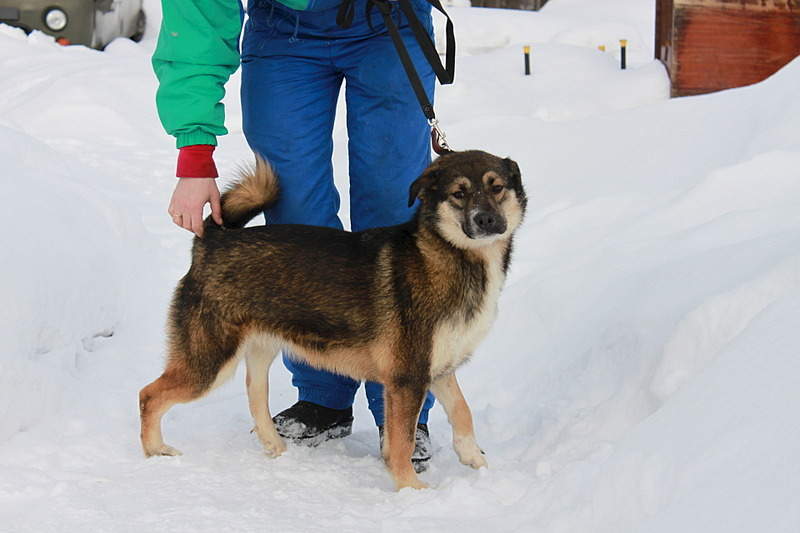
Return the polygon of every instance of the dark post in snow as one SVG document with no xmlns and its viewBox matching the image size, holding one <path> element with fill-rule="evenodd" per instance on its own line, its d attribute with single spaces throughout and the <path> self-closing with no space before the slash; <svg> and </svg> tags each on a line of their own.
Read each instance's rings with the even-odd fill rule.
<svg viewBox="0 0 800 533">
<path fill-rule="evenodd" d="M 626 69 L 626 57 L 627 41 L 626 39 L 622 39 L 618 42 L 620 42 L 621 52 L 620 60 L 621 64 L 621 69 Z"/>
<path fill-rule="evenodd" d="M 530 46 L 524 46 L 523 49 L 524 53 L 524 57 L 525 75 L 530 75 L 531 71 L 530 70 Z"/>
</svg>

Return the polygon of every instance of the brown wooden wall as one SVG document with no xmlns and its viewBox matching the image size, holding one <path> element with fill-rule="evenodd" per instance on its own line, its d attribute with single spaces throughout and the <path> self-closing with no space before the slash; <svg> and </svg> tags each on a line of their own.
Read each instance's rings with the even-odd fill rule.
<svg viewBox="0 0 800 533">
<path fill-rule="evenodd" d="M 674 96 L 705 93 L 752 84 L 765 79 L 800 54 L 800 0 L 656 0 L 656 57 L 664 62 L 669 72 Z"/>
</svg>

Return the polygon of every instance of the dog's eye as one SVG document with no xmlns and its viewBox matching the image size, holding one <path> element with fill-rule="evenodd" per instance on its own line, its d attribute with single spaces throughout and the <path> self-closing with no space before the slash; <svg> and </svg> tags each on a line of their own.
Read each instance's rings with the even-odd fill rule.
<svg viewBox="0 0 800 533">
<path fill-rule="evenodd" d="M 463 199 L 465 195 L 464 191 L 460 190 L 459 190 L 452 192 L 452 196 L 457 199 Z"/>
<path fill-rule="evenodd" d="M 494 194 L 498 194 L 502 192 L 505 187 L 501 185 L 493 185 L 491 188 L 491 192 Z"/>
</svg>

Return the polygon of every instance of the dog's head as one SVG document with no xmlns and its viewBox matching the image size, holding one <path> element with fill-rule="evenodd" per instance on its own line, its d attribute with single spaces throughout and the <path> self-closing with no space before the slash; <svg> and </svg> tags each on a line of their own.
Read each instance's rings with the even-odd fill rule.
<svg viewBox="0 0 800 533">
<path fill-rule="evenodd" d="M 434 161 L 418 179 L 411 184 L 409 195 L 409 207 L 418 197 L 421 201 L 420 216 L 428 225 L 433 225 L 441 236 L 459 248 L 478 248 L 499 240 L 509 238 L 521 223 L 526 205 L 526 197 L 517 163 L 510 159 L 503 159 L 482 151 L 466 151 L 447 154 Z"/>
</svg>

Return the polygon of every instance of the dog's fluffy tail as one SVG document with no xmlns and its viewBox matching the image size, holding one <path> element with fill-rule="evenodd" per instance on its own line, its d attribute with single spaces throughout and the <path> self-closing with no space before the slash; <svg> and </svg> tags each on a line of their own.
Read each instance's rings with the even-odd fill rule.
<svg viewBox="0 0 800 533">
<path fill-rule="evenodd" d="M 279 189 L 277 177 L 269 163 L 257 154 L 255 164 L 239 170 L 239 180 L 225 191 L 221 197 L 221 203 L 223 223 L 225 228 L 242 228 L 252 219 L 277 200 Z M 218 227 L 210 215 L 205 222 L 206 228 Z"/>
</svg>

